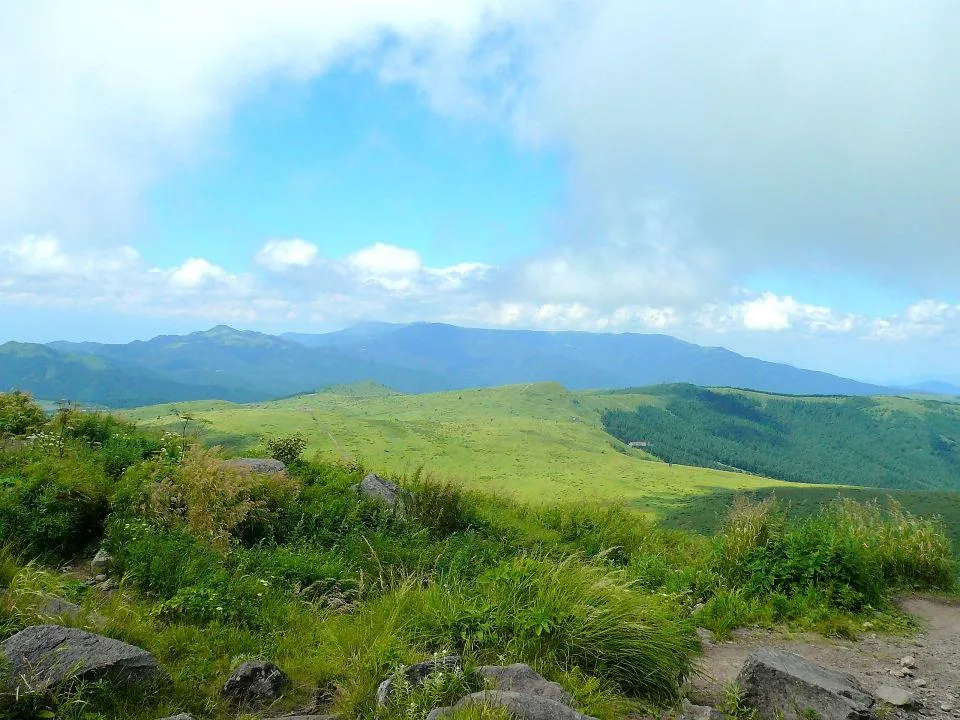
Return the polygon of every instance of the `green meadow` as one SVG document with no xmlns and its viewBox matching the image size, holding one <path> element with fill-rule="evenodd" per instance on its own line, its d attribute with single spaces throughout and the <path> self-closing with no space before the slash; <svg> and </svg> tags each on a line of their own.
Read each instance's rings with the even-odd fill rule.
<svg viewBox="0 0 960 720">
<path fill-rule="evenodd" d="M 686 503 L 691 497 L 723 490 L 763 491 L 788 486 L 783 482 L 734 472 L 667 464 L 610 436 L 602 427 L 602 414 L 609 409 L 631 410 L 643 403 L 657 403 L 661 399 L 641 393 L 570 392 L 555 382 L 414 395 L 399 394 L 372 384 L 346 386 L 269 402 L 243 405 L 206 401 L 145 407 L 124 414 L 142 423 L 175 429 L 181 427 L 176 412 L 194 417 L 187 430 L 203 432 L 205 442 L 221 444 L 236 452 L 253 450 L 266 438 L 300 431 L 308 440 L 307 454 L 330 460 L 353 460 L 385 473 L 408 477 L 420 470 L 471 488 L 526 501 L 560 502 L 586 500 L 621 503 L 658 514 Z"/>
</svg>

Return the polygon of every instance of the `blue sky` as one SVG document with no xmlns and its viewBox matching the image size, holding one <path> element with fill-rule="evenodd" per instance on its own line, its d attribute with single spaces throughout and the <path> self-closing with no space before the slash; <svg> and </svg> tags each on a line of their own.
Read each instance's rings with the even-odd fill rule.
<svg viewBox="0 0 960 720">
<path fill-rule="evenodd" d="M 930 0 L 917 9 L 892 0 L 863 4 L 813 0 L 805 4 L 630 0 L 366 0 L 352 4 L 208 0 L 141 7 L 117 1 L 0 2 L 0 340 L 86 339 L 120 341 L 225 324 L 267 331 L 325 331 L 363 320 L 442 321 L 472 326 L 670 333 L 688 340 L 872 380 L 960 377 L 960 136 L 960 7 L 950 0 Z"/>
</svg>

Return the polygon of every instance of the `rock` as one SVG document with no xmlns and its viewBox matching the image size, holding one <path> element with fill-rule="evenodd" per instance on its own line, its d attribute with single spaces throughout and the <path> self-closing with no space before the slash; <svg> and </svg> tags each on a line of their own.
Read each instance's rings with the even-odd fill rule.
<svg viewBox="0 0 960 720">
<path fill-rule="evenodd" d="M 326 715 L 308 714 L 310 715 L 286 715 L 268 718 L 264 718 L 263 720 L 340 720 L 340 716 L 334 714 Z"/>
<path fill-rule="evenodd" d="M 86 614 L 82 608 L 62 598 L 55 596 L 48 596 L 45 604 L 39 608 L 38 613 L 41 617 L 52 619 L 63 618 L 75 623 L 85 618 L 94 626 L 101 627 L 107 623 L 105 618 L 96 613 L 92 613 Z"/>
<path fill-rule="evenodd" d="M 437 672 L 446 671 L 453 671 L 460 668 L 462 663 L 460 656 L 452 655 L 436 659 L 432 659 L 408 666 L 398 673 L 384 680 L 379 686 L 376 692 L 376 703 L 378 707 L 384 706 L 392 693 L 396 676 L 401 673 L 409 684 L 415 687 L 420 686 L 426 678 Z"/>
<path fill-rule="evenodd" d="M 507 666 L 483 666 L 478 669 L 479 674 L 490 681 L 493 689 L 508 691 L 545 698 L 568 705 L 572 704 L 573 696 L 559 684 L 547 680 L 529 666 L 518 663 Z"/>
<path fill-rule="evenodd" d="M 809 717 L 811 710 L 822 720 L 868 720 L 871 716 L 870 709 L 875 701 L 859 684 L 852 675 L 824 668 L 793 653 L 762 647 L 749 656 L 738 677 L 738 684 L 743 689 L 745 704 L 756 709 L 762 717 L 773 718 L 781 715 L 788 719 Z"/>
<path fill-rule="evenodd" d="M 394 508 L 403 495 L 402 489 L 394 483 L 381 477 L 374 473 L 370 473 L 359 483 L 352 486 L 355 491 L 368 498 L 384 502 L 389 508 Z"/>
<path fill-rule="evenodd" d="M 116 640 L 77 629 L 53 625 L 38 625 L 27 628 L 5 640 L 0 646 L 0 652 L 9 664 L 6 683 L 9 688 L 15 689 L 22 684 L 35 690 L 49 690 L 69 681 L 91 681 L 106 679 L 112 682 L 134 684 L 151 684 L 169 682 L 169 677 L 159 666 L 154 656 L 145 650 Z"/>
<path fill-rule="evenodd" d="M 899 661 L 902 667 L 911 669 L 916 668 L 916 660 L 914 656 L 906 656 Z"/>
<path fill-rule="evenodd" d="M 914 686 L 921 688 L 925 687 L 929 684 L 927 680 L 922 678 L 917 678 L 919 679 L 914 680 Z"/>
<path fill-rule="evenodd" d="M 161 720 L 194 720 L 193 716 L 187 713 L 178 714 L 159 719 Z"/>
<path fill-rule="evenodd" d="M 715 637 L 713 633 L 709 630 L 705 628 L 699 627 L 695 629 L 698 636 L 702 645 L 708 646 L 713 644 Z"/>
<path fill-rule="evenodd" d="M 479 706 L 506 708 L 512 715 L 521 720 L 595 720 L 578 712 L 569 706 L 543 697 L 507 691 L 489 690 L 469 695 L 460 700 L 451 708 L 437 708 L 427 716 L 427 720 L 438 720 L 452 713 L 455 709 Z"/>
<path fill-rule="evenodd" d="M 898 678 L 905 678 L 906 674 L 903 669 L 898 668 L 896 669 L 892 669 L 888 672 L 891 675 Z"/>
<path fill-rule="evenodd" d="M 93 579 L 94 583 L 102 583 L 108 580 L 108 576 L 102 573 L 94 576 Z"/>
<path fill-rule="evenodd" d="M 286 466 L 282 461 L 271 458 L 251 458 L 241 457 L 224 461 L 223 465 L 232 468 L 260 474 L 278 474 L 286 470 Z"/>
<path fill-rule="evenodd" d="M 703 610 L 705 606 L 705 602 L 697 602 L 693 607 L 690 614 L 696 614 Z"/>
<path fill-rule="evenodd" d="M 939 706 L 941 711 L 946 712 L 950 712 L 954 710 L 954 706 L 948 703 L 943 703 Z"/>
<path fill-rule="evenodd" d="M 95 555 L 90 564 L 93 571 L 98 574 L 107 572 L 110 570 L 113 560 L 112 556 L 105 549 L 101 548 Z"/>
<path fill-rule="evenodd" d="M 727 715 L 711 707 L 707 706 L 695 705 L 684 699 L 681 708 L 681 718 L 684 720 L 725 720 Z"/>
<path fill-rule="evenodd" d="M 280 697 L 287 683 L 287 676 L 273 663 L 261 660 L 244 662 L 231 675 L 221 690 L 221 695 L 237 705 L 242 705 L 250 707 L 261 707 L 274 701 Z"/>
<path fill-rule="evenodd" d="M 916 702 L 913 694 L 907 690 L 897 687 L 885 685 L 880 685 L 875 692 L 875 696 L 880 700 L 893 706 L 907 708 L 912 708 L 916 706 Z"/>
</svg>

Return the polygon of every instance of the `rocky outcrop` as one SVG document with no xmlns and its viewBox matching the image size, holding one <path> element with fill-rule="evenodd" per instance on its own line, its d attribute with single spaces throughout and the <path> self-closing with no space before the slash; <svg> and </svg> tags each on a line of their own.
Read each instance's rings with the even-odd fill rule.
<svg viewBox="0 0 960 720">
<path fill-rule="evenodd" d="M 803 720 L 815 714 L 822 720 L 869 720 L 874 700 L 860 685 L 852 675 L 825 668 L 789 652 L 767 648 L 762 648 L 749 656 L 740 673 L 738 683 L 743 690 L 745 703 L 758 711 L 761 717 L 770 719 L 781 717 L 791 720 Z"/>
<path fill-rule="evenodd" d="M 461 667 L 461 656 L 452 655 L 436 659 L 432 659 L 405 667 L 398 673 L 384 680 L 379 686 L 376 693 L 376 703 L 378 707 L 385 706 L 394 689 L 398 677 L 402 676 L 411 686 L 416 687 L 420 686 L 426 678 L 435 673 L 447 671 L 452 672 Z"/>
<path fill-rule="evenodd" d="M 221 695 L 235 705 L 253 708 L 263 707 L 278 699 L 282 695 L 287 683 L 287 676 L 273 663 L 261 660 L 244 662 L 231 675 L 221 690 Z"/>
<path fill-rule="evenodd" d="M 484 677 L 493 689 L 513 692 L 540 697 L 567 705 L 572 705 L 572 695 L 559 684 L 545 679 L 528 665 L 518 663 L 506 666 L 483 666 L 478 669 L 478 673 Z"/>
<path fill-rule="evenodd" d="M 101 548 L 90 562 L 91 570 L 96 574 L 106 574 L 111 568 L 113 560 L 112 556 L 105 549 Z"/>
<path fill-rule="evenodd" d="M 576 711 L 568 705 L 540 696 L 500 690 L 489 690 L 468 695 L 451 707 L 435 709 L 427 716 L 427 720 L 438 720 L 452 714 L 455 709 L 480 706 L 504 708 L 512 715 L 522 720 L 595 720 Z"/>
<path fill-rule="evenodd" d="M 374 473 L 370 473 L 359 483 L 353 486 L 353 489 L 361 495 L 370 499 L 381 501 L 391 508 L 395 508 L 402 498 L 404 491 L 394 483 L 381 477 Z"/>
<path fill-rule="evenodd" d="M 37 625 L 25 629 L 5 640 L 0 646 L 0 652 L 6 661 L 6 684 L 8 688 L 28 687 L 34 690 L 49 690 L 73 681 L 93 681 L 103 679 L 116 683 L 149 684 L 169 681 L 169 677 L 160 667 L 155 657 L 145 650 L 116 640 L 77 629 L 53 625 Z"/>
<path fill-rule="evenodd" d="M 248 458 L 242 457 L 223 461 L 225 466 L 260 474 L 277 474 L 286 471 L 286 466 L 282 461 L 271 458 Z"/>
</svg>

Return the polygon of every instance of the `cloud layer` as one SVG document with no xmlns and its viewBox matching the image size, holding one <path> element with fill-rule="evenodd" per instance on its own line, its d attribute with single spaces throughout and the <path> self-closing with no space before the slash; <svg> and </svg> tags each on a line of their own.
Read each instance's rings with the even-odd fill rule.
<svg viewBox="0 0 960 720">
<path fill-rule="evenodd" d="M 960 132 L 960 6 L 953 0 L 930 0 L 909 8 L 898 0 L 774 2 L 611 0 L 360 0 L 345 4 L 211 0 L 134 6 L 117 0 L 39 0 L 0 6 L 0 273 L 0 301 L 35 306 L 94 306 L 148 314 L 340 323 L 362 318 L 441 319 L 475 324 L 619 330 L 661 330 L 703 336 L 734 332 L 854 337 L 882 342 L 953 337 L 959 332 Z M 492 267 L 465 257 L 452 266 L 432 267 L 417 250 L 381 241 L 332 258 L 308 238 L 273 238 L 230 271 L 197 253 L 172 267 L 151 267 L 129 239 L 148 189 L 160 178 L 208 157 L 238 109 L 273 82 L 307 83 L 344 64 L 388 83 L 412 84 L 437 113 L 487 123 L 510 135 L 525 152 L 549 147 L 567 159 L 566 197 L 551 220 L 548 244 L 507 267 Z M 839 273 L 896 285 L 918 301 L 896 313 L 855 314 L 802 296 L 739 290 L 752 274 L 768 270 Z"/>
</svg>

